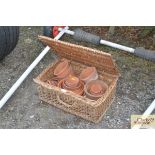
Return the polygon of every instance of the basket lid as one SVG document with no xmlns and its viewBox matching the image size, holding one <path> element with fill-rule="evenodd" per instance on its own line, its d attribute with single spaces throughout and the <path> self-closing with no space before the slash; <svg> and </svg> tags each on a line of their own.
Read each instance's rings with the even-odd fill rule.
<svg viewBox="0 0 155 155">
<path fill-rule="evenodd" d="M 83 63 L 87 65 L 94 66 L 98 69 L 105 72 L 106 73 L 116 76 L 119 76 L 119 73 L 117 68 L 112 58 L 111 54 L 105 52 L 90 48 L 81 46 L 58 40 L 55 40 L 51 38 L 44 36 L 38 36 L 39 40 L 53 49 L 60 57 L 64 57 L 65 58 Z"/>
</svg>

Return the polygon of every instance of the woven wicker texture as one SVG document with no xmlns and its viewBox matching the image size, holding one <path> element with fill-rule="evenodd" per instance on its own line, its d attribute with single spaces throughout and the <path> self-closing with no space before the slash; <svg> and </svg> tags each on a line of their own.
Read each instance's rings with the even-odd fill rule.
<svg viewBox="0 0 155 155">
<path fill-rule="evenodd" d="M 44 81 L 51 79 L 54 75 L 53 76 L 53 71 L 55 67 L 59 62 L 60 59 L 56 60 L 55 62 L 51 64 L 36 78 L 34 80 L 37 85 L 40 99 L 63 110 L 88 120 L 96 123 L 99 122 L 109 107 L 113 100 L 115 95 L 116 86 L 119 75 L 118 71 L 112 59 L 110 54 L 104 53 L 100 51 L 94 50 L 90 48 L 87 48 L 80 46 L 60 41 L 56 41 L 47 37 L 39 37 L 39 39 L 43 41 L 43 42 L 51 47 L 55 52 L 59 54 L 60 58 L 66 58 L 70 60 L 71 60 L 71 64 L 76 75 L 79 75 L 81 71 L 85 68 L 89 66 L 95 66 L 97 69 L 99 75 L 99 79 L 102 80 L 107 83 L 108 87 L 108 88 L 105 94 L 100 98 L 96 101 L 93 101 L 89 99 L 84 96 L 80 96 L 73 93 L 74 92 L 64 90 L 57 87 L 51 86 L 47 83 Z"/>
<path fill-rule="evenodd" d="M 70 60 L 78 61 L 79 62 L 87 65 L 94 66 L 99 70 L 103 71 L 112 75 L 114 75 L 118 76 L 119 74 L 119 73 L 116 66 L 115 65 L 112 58 L 110 54 L 106 53 L 105 53 L 102 51 L 96 50 L 89 48 L 73 44 L 72 44 L 65 42 L 61 41 L 57 41 L 51 38 L 42 36 L 39 36 L 39 39 L 44 43 L 52 48 L 56 54 L 60 56 L 60 57 L 64 57 Z"/>
</svg>

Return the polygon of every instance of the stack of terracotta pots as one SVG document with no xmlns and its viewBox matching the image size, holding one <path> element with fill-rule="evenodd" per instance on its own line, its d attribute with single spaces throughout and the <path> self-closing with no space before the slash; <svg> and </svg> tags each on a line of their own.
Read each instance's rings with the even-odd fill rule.
<svg viewBox="0 0 155 155">
<path fill-rule="evenodd" d="M 70 61 L 66 59 L 61 59 L 61 61 L 56 67 L 54 70 L 54 75 L 59 79 L 63 79 L 67 77 L 68 77 L 68 76 L 73 74 L 73 72 L 72 68 L 70 64 Z"/>
<path fill-rule="evenodd" d="M 69 75 L 73 75 L 73 71 L 71 65 L 70 66 L 70 61 L 66 59 L 62 58 L 64 59 L 61 59 L 59 63 L 54 70 L 54 77 L 52 79 L 48 80 L 47 79 L 47 83 L 53 86 L 58 86 L 59 81 L 69 76 Z"/>
<path fill-rule="evenodd" d="M 93 100 L 96 100 L 103 96 L 103 95 L 106 91 L 108 87 L 108 85 L 104 82 L 100 80 L 93 80 L 91 81 L 85 85 L 85 86 L 84 90 L 87 97 Z"/>
<path fill-rule="evenodd" d="M 95 67 L 88 67 L 82 71 L 80 75 L 80 79 L 86 83 L 90 82 L 90 81 L 98 79 L 98 74 Z"/>
<path fill-rule="evenodd" d="M 84 93 L 84 84 L 78 77 L 70 75 L 71 76 L 69 76 L 65 79 L 62 80 L 58 83 L 58 87 L 68 90 L 69 90 L 79 95 L 83 95 Z"/>
<path fill-rule="evenodd" d="M 108 87 L 106 83 L 100 80 L 98 80 L 98 75 L 97 71 L 95 67 L 88 67 L 83 70 L 79 76 L 80 77 L 75 76 L 71 65 L 69 60 L 63 58 L 57 65 L 54 70 L 54 76 L 51 80 L 47 80 L 47 83 L 53 86 L 57 86 L 63 89 L 69 90 L 79 95 L 84 96 L 85 96 L 90 99 L 95 100 L 99 99 L 106 91 Z"/>
</svg>

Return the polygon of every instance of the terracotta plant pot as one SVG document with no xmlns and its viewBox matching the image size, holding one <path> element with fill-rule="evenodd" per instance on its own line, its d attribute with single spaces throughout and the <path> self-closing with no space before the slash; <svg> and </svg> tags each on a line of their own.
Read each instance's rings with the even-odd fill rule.
<svg viewBox="0 0 155 155">
<path fill-rule="evenodd" d="M 57 78 L 62 79 L 67 77 L 68 76 L 73 74 L 73 71 L 71 65 L 69 64 L 69 60 L 65 59 L 61 59 L 60 63 L 58 64 L 54 70 L 54 74 Z"/>
<path fill-rule="evenodd" d="M 78 78 L 74 76 L 70 76 L 72 75 L 68 76 L 68 79 L 67 77 L 64 84 L 67 86 L 72 88 L 77 87 L 80 81 L 79 78 Z"/>
<path fill-rule="evenodd" d="M 102 96 L 106 91 L 108 89 L 108 85 L 104 82 L 100 80 L 94 80 L 89 82 L 85 85 L 84 90 L 87 98 L 88 97 L 90 99 L 95 100 L 99 99 L 101 96 L 102 98 Z"/>
<path fill-rule="evenodd" d="M 84 84 L 81 80 L 79 89 L 72 90 L 73 92 L 79 95 L 83 96 L 84 92 Z"/>
<path fill-rule="evenodd" d="M 62 80 L 58 83 L 58 87 L 62 88 L 63 89 L 69 90 L 79 95 L 83 95 L 84 91 L 84 84 L 81 80 L 80 82 L 80 79 L 74 76 L 71 76 L 67 77 L 68 78 Z"/>
<path fill-rule="evenodd" d="M 86 83 L 90 82 L 92 80 L 97 80 L 98 78 L 98 74 L 95 67 L 88 67 L 82 71 L 79 78 Z"/>
<path fill-rule="evenodd" d="M 54 77 L 54 78 L 51 79 L 46 81 L 47 83 L 53 86 L 57 86 L 59 81 L 59 79 Z"/>
</svg>

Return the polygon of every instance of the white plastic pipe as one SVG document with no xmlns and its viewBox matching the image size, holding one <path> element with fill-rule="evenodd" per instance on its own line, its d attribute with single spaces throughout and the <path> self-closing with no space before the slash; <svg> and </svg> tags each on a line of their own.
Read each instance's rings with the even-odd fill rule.
<svg viewBox="0 0 155 155">
<path fill-rule="evenodd" d="M 70 35 L 74 35 L 75 32 L 70 30 L 67 30 L 64 32 Z M 63 28 L 58 28 L 59 31 L 63 30 L 61 29 Z"/>
<path fill-rule="evenodd" d="M 106 45 L 111 47 L 119 49 L 125 51 L 132 53 L 134 53 L 135 49 L 125 46 L 114 43 L 113 43 L 109 41 L 104 40 L 100 40 L 100 44 Z"/>
<path fill-rule="evenodd" d="M 155 108 L 155 98 L 154 100 L 151 104 L 146 110 L 141 117 L 142 119 L 146 119 L 153 111 Z M 132 129 L 140 129 L 141 125 L 142 124 L 140 124 L 133 126 Z"/>
<path fill-rule="evenodd" d="M 0 110 L 8 100 L 13 94 L 21 84 L 31 72 L 35 67 L 42 59 L 47 53 L 50 49 L 51 48 L 47 46 L 40 54 L 27 69 L 21 76 L 14 84 L 10 89 L 0 101 Z M 68 29 L 70 28 L 66 26 L 54 39 L 57 40 L 61 38 L 67 29 Z"/>
<path fill-rule="evenodd" d="M 104 40 L 100 40 L 100 44 L 106 45 L 111 47 L 126 51 L 132 53 L 134 53 L 135 49 L 125 46 L 118 44 L 108 41 Z M 64 32 L 70 35 L 74 35 L 74 31 L 68 30 L 67 30 Z M 57 29 L 60 31 L 63 29 L 61 28 Z"/>
<path fill-rule="evenodd" d="M 155 98 L 154 100 L 144 113 L 143 115 L 150 115 L 153 111 L 155 108 Z"/>
</svg>

